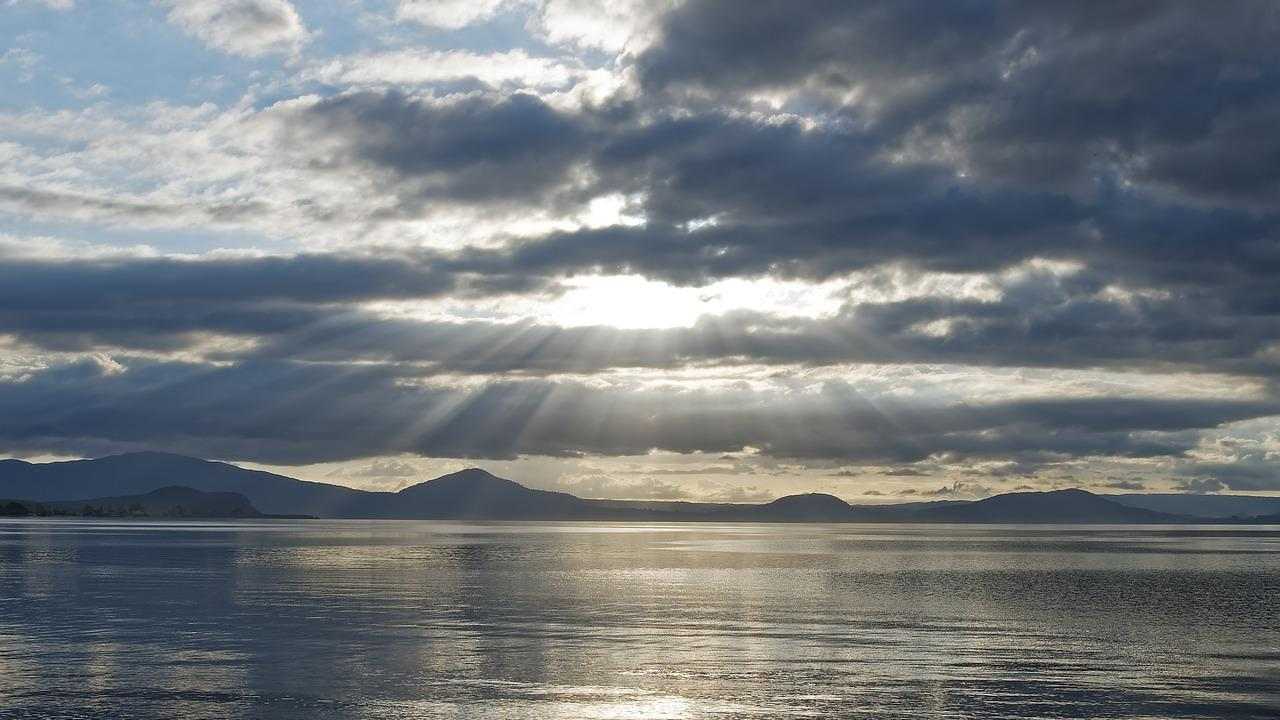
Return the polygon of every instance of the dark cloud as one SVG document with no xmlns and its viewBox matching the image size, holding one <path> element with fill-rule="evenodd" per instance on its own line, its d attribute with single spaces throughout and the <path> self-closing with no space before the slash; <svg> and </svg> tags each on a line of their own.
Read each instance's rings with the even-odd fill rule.
<svg viewBox="0 0 1280 720">
<path fill-rule="evenodd" d="M 742 4 L 723 0 L 694 0 L 665 17 L 660 39 L 639 60 L 641 75 L 649 91 L 693 90 L 729 101 L 754 91 L 781 91 L 825 98 L 833 108 L 906 143 L 950 148 L 966 168 L 988 177 L 1072 187 L 1103 170 L 1203 198 L 1274 204 L 1280 185 L 1274 159 L 1280 147 L 1272 131 L 1280 82 L 1280 49 L 1273 40 L 1280 29 L 1280 11 L 1264 0 L 1210 8 L 1199 2 L 1031 3 L 996 0 L 950 3 L 888 1 Z"/>
<path fill-rule="evenodd" d="M 551 285 L 544 279 L 529 275 L 476 277 L 438 270 L 426 255 L 393 255 L 369 256 L 316 254 L 273 257 L 240 257 L 193 260 L 142 258 L 91 260 L 0 260 L 0 332 L 15 335 L 52 349 L 71 350 L 105 346 L 153 350 L 185 349 L 198 341 L 200 335 L 219 334 L 258 338 L 299 331 L 351 311 L 348 304 L 376 300 L 487 296 L 547 290 Z"/>
<path fill-rule="evenodd" d="M 281 334 L 256 350 L 262 356 L 334 361 L 348 359 L 424 362 L 462 373 L 590 373 L 616 367 L 668 367 L 748 363 L 818 365 L 838 363 L 946 363 L 985 366 L 1212 370 L 1236 374 L 1272 376 L 1276 366 L 1269 349 L 1280 339 L 1280 318 L 1232 306 L 1229 299 L 1202 294 L 1151 297 L 1106 295 L 1106 281 L 1089 275 L 1063 277 L 1047 273 L 1030 273 L 1002 285 L 1000 300 L 977 301 L 933 296 L 901 301 L 850 305 L 831 318 L 784 318 L 746 310 L 704 318 L 689 328 L 631 330 L 606 327 L 560 327 L 539 323 L 437 322 L 380 319 L 360 314 L 344 314 Z"/>
<path fill-rule="evenodd" d="M 942 454 L 953 458 L 1015 458 L 1025 463 L 1093 455 L 1137 457 L 1179 456 L 1195 445 L 1199 430 L 1238 420 L 1280 414 L 1280 406 L 1261 402 L 1070 399 L 971 404 L 865 396 L 846 383 L 828 382 L 817 392 L 793 393 L 780 390 L 596 387 L 574 382 L 496 381 L 470 387 L 437 384 L 407 369 L 382 365 L 252 362 L 226 366 L 124 359 L 115 364 L 84 360 L 4 381 L 0 399 L 0 439 L 7 447 L 83 452 L 85 447 L 160 447 L 203 455 L 273 462 L 302 463 L 404 453 L 443 457 L 513 458 L 519 455 L 640 455 L 653 450 L 716 453 L 756 448 L 766 455 L 890 464 L 914 462 Z"/>
<path fill-rule="evenodd" d="M 431 297 L 457 290 L 457 279 L 409 256 L 369 257 L 317 254 L 273 257 L 236 257 L 223 259 L 181 260 L 167 258 L 109 259 L 98 261 L 0 261 L 0 308 L 29 310 L 94 307 L 106 303 L 165 302 L 247 302 L 275 300 L 320 303 L 404 297 Z"/>
<path fill-rule="evenodd" d="M 590 132 L 581 119 L 556 111 L 535 96 L 518 94 L 503 97 L 471 96 L 455 100 L 417 99 L 392 91 L 380 93 L 364 92 L 331 97 L 313 104 L 282 128 L 287 146 L 310 156 L 313 169 L 344 169 L 354 164 L 369 169 L 380 190 L 399 201 L 401 212 L 422 212 L 431 201 L 507 203 L 545 201 L 569 182 L 568 174 L 580 160 Z M 313 143 L 321 148 L 321 154 L 312 154 Z"/>
<path fill-rule="evenodd" d="M 980 137 L 948 137 L 951 154 L 905 152 L 902 143 L 930 146 L 927 139 L 879 124 L 759 117 L 707 106 L 675 108 L 651 98 L 570 112 L 554 108 L 532 96 L 473 95 L 450 101 L 388 93 L 361 92 L 320 100 L 286 126 L 286 144 L 301 150 L 315 169 L 360 170 L 381 190 L 382 211 L 405 217 L 422 215 L 436 201 L 579 207 L 592 197 L 616 192 L 637 198 L 646 224 L 565 231 L 454 254 L 446 259 L 449 269 L 480 274 L 561 276 L 584 273 L 638 273 L 683 284 L 700 284 L 716 278 L 765 275 L 818 279 L 891 262 L 925 269 L 967 272 L 1002 269 L 1034 257 L 1068 259 L 1107 269 L 1127 284 L 1184 287 L 1215 292 L 1247 285 L 1275 303 L 1268 280 L 1280 267 L 1280 218 L 1274 203 L 1247 207 L 1214 205 L 1211 198 L 1182 202 L 1151 184 L 1131 184 L 1138 167 L 1154 167 L 1160 159 L 1148 153 L 1091 173 L 1081 188 L 1050 177 L 1064 165 L 1035 154 L 1024 172 L 978 173 L 967 169 L 982 146 Z M 1094 156 L 1089 143 L 1126 144 L 1118 139 L 1099 140 L 1079 126 L 1099 120 L 1064 114 L 1057 121 L 1061 155 L 1073 160 Z M 1175 144 L 1185 134 L 1166 127 L 1160 135 Z M 998 146 L 1007 150 L 1017 139 L 998 133 Z M 1136 105 L 1136 122 L 1153 122 Z M 1174 108 L 1190 99 L 1162 101 Z M 1178 160 L 1194 165 L 1193 151 Z M 1092 28 L 1091 19 L 1068 19 Z"/>
<path fill-rule="evenodd" d="M 1186 464 L 1179 473 L 1187 477 L 1179 483 L 1183 491 L 1191 492 L 1245 491 L 1251 492 L 1280 490 L 1280 470 L 1272 459 L 1262 452 L 1244 453 L 1228 462 L 1198 462 Z"/>
<path fill-rule="evenodd" d="M 1181 491 L 1186 493 L 1199 494 L 1211 493 L 1229 489 L 1228 485 L 1220 480 L 1213 478 L 1192 478 L 1180 482 L 1177 487 Z"/>
<path fill-rule="evenodd" d="M 222 359 L 267 358 L 333 362 L 410 362 L 463 374 L 520 374 L 595 373 L 618 367 L 666 368 L 728 364 L 943 363 L 998 367 L 1050 367 L 1212 371 L 1267 377 L 1275 375 L 1274 344 L 1280 341 L 1280 319 L 1265 306 L 1265 292 L 1250 298 L 1245 291 L 1124 294 L 1106 274 L 1029 269 L 994 284 L 1001 297 L 983 301 L 930 296 L 892 302 L 850 304 L 834 316 L 814 319 L 780 317 L 745 310 L 704 318 L 688 328 L 634 330 L 609 327 L 566 327 L 534 322 L 452 322 L 389 318 L 352 306 L 369 300 L 450 298 L 555 291 L 554 281 L 534 274 L 478 276 L 453 269 L 447 256 L 421 254 L 372 256 L 315 255 L 192 261 L 164 259 L 0 262 L 0 331 L 51 349 L 123 348 L 137 350 L 178 350 L 196 346 L 212 335 L 252 339 L 252 345 L 209 350 Z"/>
<path fill-rule="evenodd" d="M 1146 484 L 1140 480 L 1114 479 L 1100 486 L 1111 490 L 1112 489 L 1134 491 L 1138 491 L 1147 489 Z"/>
</svg>

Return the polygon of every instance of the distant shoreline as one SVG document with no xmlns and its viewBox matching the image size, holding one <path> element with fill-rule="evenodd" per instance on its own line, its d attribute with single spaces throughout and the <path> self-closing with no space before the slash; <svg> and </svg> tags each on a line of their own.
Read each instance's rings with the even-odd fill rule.
<svg viewBox="0 0 1280 720">
<path fill-rule="evenodd" d="M 36 464 L 15 460 L 0 462 L 0 499 L 0 515 L 37 516 L 184 519 L 365 519 L 465 521 L 639 522 L 996 524 L 1037 525 L 1263 525 L 1280 523 L 1280 499 L 1177 495 L 1103 496 L 1080 489 L 1002 493 L 978 500 L 943 500 L 857 506 L 831 494 L 811 493 L 785 496 L 766 503 L 744 504 L 585 499 L 567 493 L 533 489 L 475 467 L 418 483 L 396 492 L 376 492 L 298 479 L 180 455 L 147 452 L 118 455 L 89 460 Z"/>
</svg>

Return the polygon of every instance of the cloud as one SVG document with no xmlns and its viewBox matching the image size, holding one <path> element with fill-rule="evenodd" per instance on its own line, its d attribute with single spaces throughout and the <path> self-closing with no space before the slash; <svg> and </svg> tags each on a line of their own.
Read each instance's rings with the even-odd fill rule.
<svg viewBox="0 0 1280 720">
<path fill-rule="evenodd" d="M 287 0 L 163 0 L 169 8 L 169 21 L 211 48 L 232 54 L 251 58 L 273 53 L 295 53 L 310 40 L 310 34 L 293 5 Z"/>
<path fill-rule="evenodd" d="M 307 107 L 284 128 L 290 149 L 306 153 L 323 150 L 325 159 L 316 161 L 335 167 L 354 164 L 374 172 L 376 186 L 400 199 L 402 207 L 423 208 L 430 201 L 509 203 L 516 200 L 543 201 L 565 184 L 585 138 L 585 128 L 532 95 L 518 94 L 506 97 L 470 96 L 453 99 L 412 98 L 397 92 L 358 92 L 324 99 Z"/>
<path fill-rule="evenodd" d="M 349 471 L 341 470 L 335 472 L 335 475 L 362 478 L 405 478 L 416 477 L 420 474 L 420 470 L 411 464 L 403 461 L 391 460 L 379 460 Z"/>
<path fill-rule="evenodd" d="M 1280 352 L 1280 213 L 1278 17 L 1270 3 L 1244 1 L 1210 11 L 1194 1 L 1088 7 L 1007 2 L 609 3 L 570 0 L 387 4 L 407 26 L 342 7 L 333 12 L 353 22 L 337 36 L 326 12 L 304 22 L 289 2 L 165 2 L 171 21 L 209 47 L 244 57 L 291 53 L 283 67 L 231 62 L 216 96 L 200 84 L 143 106 L 128 82 L 79 111 L 45 107 L 35 94 L 0 117 L 0 208 L 10 232 L 55 236 L 30 249 L 0 241 L 0 360 L 6 369 L 4 442 L 64 453 L 159 444 L 202 454 L 287 461 L 405 455 L 489 458 L 738 451 L 890 474 L 977 479 L 1029 474 L 1049 464 L 1123 462 L 1197 489 L 1274 489 L 1275 447 L 1206 447 L 1205 439 L 1249 418 L 1273 427 Z M 557 299 L 588 285 L 603 307 L 571 317 Z M 11 50 L 8 65 L 61 67 L 65 59 Z M 221 245 L 270 251 L 198 253 Z"/>
<path fill-rule="evenodd" d="M 179 202 L 75 192 L 0 185 L 0 207 L 14 212 L 40 217 L 52 215 L 79 220 L 119 220 L 142 226 L 190 221 L 214 224 L 231 223 L 250 215 L 265 213 L 267 206 L 260 202 L 244 199 L 236 199 L 220 202 Z"/>
<path fill-rule="evenodd" d="M 455 30 L 490 19 L 500 12 L 520 4 L 520 0 L 400 0 L 396 10 L 396 18 L 415 22 L 433 28 Z"/>
<path fill-rule="evenodd" d="M 127 349 L 179 348 L 204 342 L 202 334 L 238 335 L 254 340 L 250 347 L 226 350 L 224 356 L 335 362 L 410 362 L 457 374 L 596 374 L 619 368 L 673 368 L 754 365 L 822 367 L 852 363 L 939 363 L 986 367 L 1116 368 L 1154 372 L 1177 370 L 1272 377 L 1277 369 L 1280 322 L 1255 310 L 1260 297 L 1234 299 L 1235 290 L 1222 288 L 1223 298 L 1205 294 L 1150 295 L 1127 293 L 1094 274 L 1027 268 L 988 280 L 986 298 L 949 298 L 931 293 L 901 300 L 852 302 L 832 314 L 813 317 L 740 310 L 705 316 L 687 328 L 631 329 L 597 325 L 569 326 L 527 319 L 424 319 L 369 309 L 369 302 L 533 302 L 559 292 L 558 280 L 514 263 L 479 268 L 466 254 L 423 251 L 183 258 L 119 255 L 87 260 L 23 255 L 20 248 L 8 259 L 0 258 L 0 330 L 57 349 L 112 347 Z"/>
<path fill-rule="evenodd" d="M 674 4 L 668 0 L 546 0 L 528 22 L 537 33 L 551 43 L 566 44 L 617 52 L 639 50 L 651 42 L 655 22 Z"/>
<path fill-rule="evenodd" d="M 1267 2 L 1241 2 L 1217 14 L 1192 1 L 1124 6 L 1102 13 L 1076 6 L 991 1 L 956 4 L 941 9 L 928 2 L 864 2 L 812 3 L 799 7 L 757 2 L 750 8 L 721 0 L 694 0 L 663 17 L 660 37 L 640 58 L 641 77 L 649 90 L 697 90 L 730 102 L 745 95 L 773 93 L 824 100 L 838 111 L 897 139 L 888 142 L 913 155 L 946 153 L 964 171 L 990 178 L 1077 189 L 1087 186 L 1097 174 L 1113 174 L 1199 198 L 1249 203 L 1275 201 L 1278 173 L 1262 165 L 1278 146 L 1264 130 L 1275 111 L 1280 69 L 1274 38 L 1280 21 Z M 1231 148 L 1261 149 L 1246 158 Z"/>
<path fill-rule="evenodd" d="M 976 483 L 958 481 L 949 486 L 942 486 L 935 489 L 922 491 L 921 495 L 932 497 L 955 497 L 979 499 L 994 494 L 990 488 Z"/>
<path fill-rule="evenodd" d="M 897 467 L 886 469 L 879 473 L 884 476 L 893 477 L 926 477 L 931 474 L 911 467 Z"/>
<path fill-rule="evenodd" d="M 1280 490 L 1280 468 L 1276 464 L 1275 458 L 1263 453 L 1247 453 L 1228 462 L 1192 462 L 1179 469 L 1179 473 L 1190 477 L 1179 481 L 1180 487 L 1187 492 L 1213 492 L 1229 490 L 1235 491 L 1260 492 Z"/>
<path fill-rule="evenodd" d="M 1103 488 L 1120 490 L 1137 491 L 1146 490 L 1147 486 L 1143 481 L 1135 480 L 1116 479 L 1102 485 Z"/>
<path fill-rule="evenodd" d="M 754 486 L 734 486 L 722 487 L 708 494 L 704 501 L 709 502 L 734 503 L 762 503 L 770 501 L 777 497 L 777 493 L 768 489 Z"/>
<path fill-rule="evenodd" d="M 1229 485 L 1215 478 L 1193 478 L 1179 482 L 1178 489 L 1182 492 L 1196 494 L 1214 493 L 1229 489 Z"/>
<path fill-rule="evenodd" d="M 1088 399 L 996 402 L 980 405 L 864 395 L 845 383 L 829 382 L 802 394 L 783 388 L 678 388 L 620 384 L 603 387 L 568 381 L 498 380 L 467 386 L 438 382 L 408 366 L 246 361 L 229 365 L 155 361 L 116 356 L 108 366 L 95 359 L 56 365 L 4 381 L 0 399 L 0 441 L 9 447 L 73 453 L 91 447 L 155 446 L 203 455 L 266 462 L 307 463 L 408 453 L 426 456 L 509 459 L 521 456 L 642 455 L 652 451 L 720 453 L 755 448 L 763 455 L 880 464 L 915 462 L 930 457 L 1019 459 L 1027 463 L 1052 458 L 1100 456 L 1144 458 L 1182 456 L 1195 445 L 1197 431 L 1244 419 L 1280 414 L 1275 403 Z"/>
<path fill-rule="evenodd" d="M 11 6 L 20 6 L 26 4 L 42 5 L 50 9 L 62 12 L 71 10 L 75 8 L 75 0 L 8 0 L 7 4 Z"/>
<path fill-rule="evenodd" d="M 340 57 L 318 64 L 303 73 L 303 78 L 337 86 L 401 87 L 442 83 L 457 83 L 472 80 L 497 89 L 507 86 L 530 88 L 564 88 L 588 77 L 591 73 L 580 64 L 544 57 L 532 56 L 522 49 L 484 54 L 462 51 L 432 51 L 418 48 Z"/>
<path fill-rule="evenodd" d="M 562 477 L 550 482 L 543 482 L 538 485 L 542 489 L 560 491 L 587 498 L 607 498 L 637 500 L 686 500 L 692 497 L 688 489 L 673 483 L 654 478 L 623 480 L 600 474 L 591 474 L 579 476 Z"/>
<path fill-rule="evenodd" d="M 229 335 L 264 341 L 290 333 L 320 341 L 327 329 L 351 322 L 342 316 L 359 312 L 347 304 L 389 299 L 449 297 L 456 299 L 534 292 L 542 281 L 535 277 L 472 277 L 436 269 L 428 256 L 416 258 L 394 253 L 381 255 L 319 254 L 284 256 L 230 256 L 189 259 L 166 257 L 108 257 L 92 260 L 26 258 L 0 259 L 0 331 L 57 350 L 88 349 L 101 346 L 151 350 L 174 350 L 201 344 L 207 335 Z M 375 317 L 364 314 L 367 323 L 378 323 Z"/>
</svg>

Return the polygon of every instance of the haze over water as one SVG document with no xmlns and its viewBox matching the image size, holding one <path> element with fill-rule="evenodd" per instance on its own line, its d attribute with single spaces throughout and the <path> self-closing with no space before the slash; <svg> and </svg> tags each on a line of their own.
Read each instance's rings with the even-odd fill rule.
<svg viewBox="0 0 1280 720">
<path fill-rule="evenodd" d="M 1269 718 L 1280 715 L 1280 528 L 1019 526 L 550 524 L 294 521 L 177 524 L 98 521 L 2 521 L 0 525 L 0 717 L 270 718 L 485 718 L 954 717 Z"/>
</svg>

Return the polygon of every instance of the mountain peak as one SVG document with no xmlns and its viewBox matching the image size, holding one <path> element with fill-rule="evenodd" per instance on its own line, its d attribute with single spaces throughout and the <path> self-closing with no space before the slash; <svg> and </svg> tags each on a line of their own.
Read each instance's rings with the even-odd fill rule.
<svg viewBox="0 0 1280 720">
<path fill-rule="evenodd" d="M 789 495 L 778 498 L 766 504 L 773 507 L 797 506 L 816 507 L 838 507 L 849 508 L 849 504 L 840 498 L 831 494 L 815 492 Z"/>
<path fill-rule="evenodd" d="M 760 507 L 763 512 L 781 519 L 796 520 L 828 521 L 846 519 L 852 510 L 851 506 L 839 497 L 824 493 L 805 493 L 780 497 Z"/>
<path fill-rule="evenodd" d="M 966 522 L 1101 522 L 1124 523 L 1167 522 L 1179 520 L 1176 516 L 1122 505 L 1106 498 L 1078 488 L 1060 490 L 1017 492 L 992 496 L 975 502 L 927 509 L 921 512 L 921 516 L 937 520 L 948 520 Z"/>
<path fill-rule="evenodd" d="M 454 492 L 473 492 L 484 489 L 506 490 L 511 491 L 528 489 L 513 481 L 498 477 L 487 471 L 480 468 L 468 468 L 409 486 L 398 492 L 402 494 L 406 493 L 437 492 L 445 491 Z"/>
<path fill-rule="evenodd" d="M 510 480 L 498 477 L 482 469 L 469 468 L 408 487 L 395 494 L 407 502 L 417 504 L 420 509 L 416 515 L 420 517 L 486 517 L 493 518 L 570 517 L 582 511 L 583 501 L 571 495 L 532 489 Z"/>
<path fill-rule="evenodd" d="M 482 481 L 487 480 L 502 480 L 505 482 L 513 482 L 499 477 L 481 468 L 475 467 L 471 467 L 438 477 L 436 480 L 452 479 L 456 478 L 462 480 Z"/>
<path fill-rule="evenodd" d="M 1046 491 L 1039 494 L 1048 496 L 1071 497 L 1101 497 L 1096 494 L 1080 488 L 1068 488 Z"/>
</svg>

